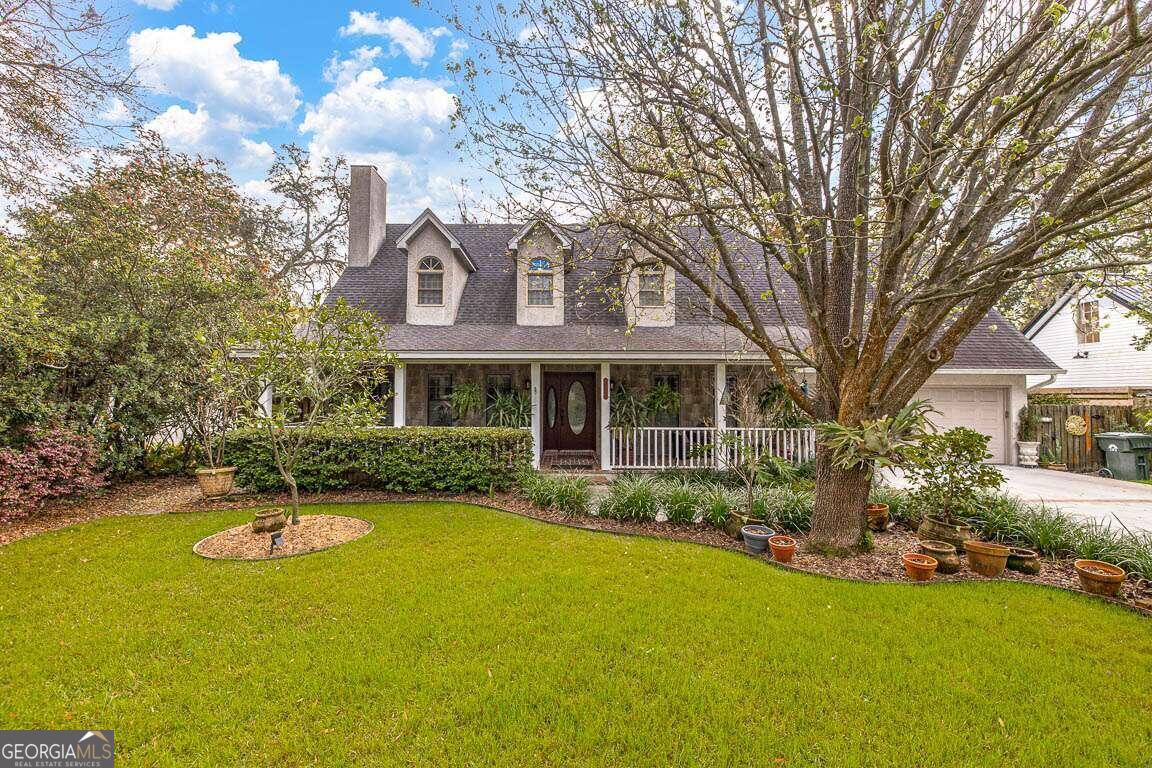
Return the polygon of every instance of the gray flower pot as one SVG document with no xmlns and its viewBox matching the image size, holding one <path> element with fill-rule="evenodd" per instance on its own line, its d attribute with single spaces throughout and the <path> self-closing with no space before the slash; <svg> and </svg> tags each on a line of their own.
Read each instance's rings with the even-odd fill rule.
<svg viewBox="0 0 1152 768">
<path fill-rule="evenodd" d="M 745 545 L 746 550 L 749 554 L 758 555 L 764 553 L 768 546 L 768 540 L 775 535 L 775 531 L 763 525 L 746 525 L 741 528 L 741 532 Z"/>
</svg>

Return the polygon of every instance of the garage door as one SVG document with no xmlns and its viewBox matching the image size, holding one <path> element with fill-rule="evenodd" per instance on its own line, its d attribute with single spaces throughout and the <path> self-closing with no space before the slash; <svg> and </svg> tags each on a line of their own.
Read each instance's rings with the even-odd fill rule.
<svg viewBox="0 0 1152 768">
<path fill-rule="evenodd" d="M 918 394 L 919 398 L 930 400 L 939 414 L 933 414 L 930 418 L 941 432 L 956 427 L 969 427 L 989 436 L 988 450 L 993 456 L 992 463 L 1006 463 L 1006 424 L 1005 389 L 996 387 L 981 388 L 975 387 L 930 387 L 924 389 Z"/>
</svg>

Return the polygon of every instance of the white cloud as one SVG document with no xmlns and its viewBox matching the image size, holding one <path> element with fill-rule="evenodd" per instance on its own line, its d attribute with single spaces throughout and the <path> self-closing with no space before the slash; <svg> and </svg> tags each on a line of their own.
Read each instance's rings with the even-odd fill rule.
<svg viewBox="0 0 1152 768">
<path fill-rule="evenodd" d="M 117 126 L 122 126 L 130 123 L 133 116 L 131 111 L 125 102 L 117 96 L 109 100 L 105 109 L 99 114 L 100 119 L 109 124 Z"/>
<path fill-rule="evenodd" d="M 436 38 L 450 34 L 446 27 L 436 27 L 423 30 L 419 29 L 401 17 L 394 17 L 381 19 L 376 12 L 363 12 L 352 10 L 349 16 L 349 24 L 341 28 L 340 33 L 344 36 L 362 35 L 383 36 L 391 42 L 390 55 L 395 56 L 402 51 L 414 64 L 421 64 L 435 54 Z"/>
<path fill-rule="evenodd" d="M 315 105 L 309 106 L 300 128 L 301 133 L 311 133 L 315 144 L 327 153 L 389 150 L 403 155 L 426 149 L 446 133 L 456 108 L 454 97 L 439 82 L 421 78 L 387 78 L 379 68 L 372 67 L 358 73 L 355 77 L 339 83 Z"/>
<path fill-rule="evenodd" d="M 197 152 L 208 154 L 206 144 L 213 126 L 209 112 L 202 106 L 198 106 L 195 112 L 190 111 L 179 105 L 171 105 L 163 112 L 144 124 L 144 128 L 158 134 L 169 145 L 184 152 Z"/>
<path fill-rule="evenodd" d="M 150 9 L 164 11 L 170 11 L 179 4 L 180 0 L 132 0 L 137 4 Z"/>
<path fill-rule="evenodd" d="M 281 72 L 277 60 L 258 61 L 242 58 L 237 47 L 243 38 L 235 32 L 210 33 L 198 38 L 194 27 L 182 25 L 172 28 L 152 28 L 139 31 L 129 35 L 128 44 L 131 64 L 137 68 L 143 85 L 165 95 L 173 96 L 206 108 L 236 130 L 250 130 L 284 123 L 291 119 L 299 105 L 299 90 L 288 75 Z"/>
<path fill-rule="evenodd" d="M 275 150 L 267 141 L 255 141 L 241 136 L 239 143 L 242 154 L 237 163 L 244 168 L 266 170 L 272 163 L 275 158 Z"/>
<path fill-rule="evenodd" d="M 324 80 L 331 83 L 344 84 L 354 80 L 362 72 L 371 68 L 376 60 L 382 54 L 382 49 L 378 46 L 361 46 L 355 50 L 349 59 L 341 59 L 335 53 L 325 66 L 323 74 Z"/>
</svg>

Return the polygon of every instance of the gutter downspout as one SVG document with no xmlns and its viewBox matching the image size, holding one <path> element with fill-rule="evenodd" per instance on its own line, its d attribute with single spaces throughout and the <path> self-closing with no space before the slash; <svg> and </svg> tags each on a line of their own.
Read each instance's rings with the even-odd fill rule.
<svg viewBox="0 0 1152 768">
<path fill-rule="evenodd" d="M 1044 380 L 1034 385 L 1027 387 L 1027 392 L 1033 392 L 1033 391 L 1047 386 L 1054 383 L 1059 374 L 1051 374 Z"/>
</svg>

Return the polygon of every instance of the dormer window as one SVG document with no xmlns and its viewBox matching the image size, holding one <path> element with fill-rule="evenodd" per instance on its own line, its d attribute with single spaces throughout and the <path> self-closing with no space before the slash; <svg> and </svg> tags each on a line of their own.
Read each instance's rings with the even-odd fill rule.
<svg viewBox="0 0 1152 768">
<path fill-rule="evenodd" d="M 444 267 L 442 262 L 436 257 L 424 257 L 417 266 L 418 285 L 417 304 L 427 306 L 436 306 L 443 305 Z"/>
<path fill-rule="evenodd" d="M 665 305 L 664 278 L 664 269 L 662 265 L 654 263 L 649 263 L 638 267 L 638 302 L 640 307 L 661 307 Z"/>
<path fill-rule="evenodd" d="M 527 295 L 527 302 L 529 306 L 553 306 L 553 265 L 547 258 L 533 258 L 528 266 Z"/>
</svg>

